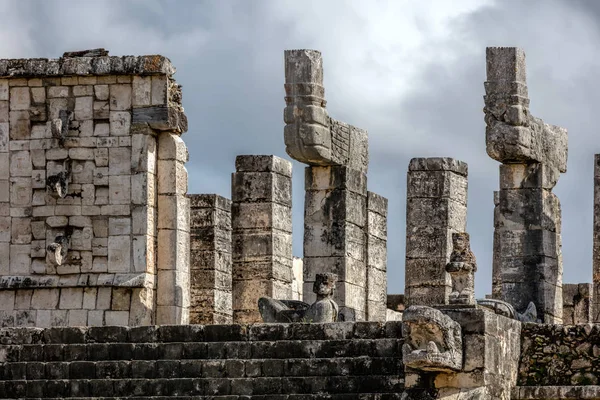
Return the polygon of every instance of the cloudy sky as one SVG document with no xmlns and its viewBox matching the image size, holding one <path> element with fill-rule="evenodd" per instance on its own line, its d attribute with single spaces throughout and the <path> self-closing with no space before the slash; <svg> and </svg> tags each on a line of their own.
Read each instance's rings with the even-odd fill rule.
<svg viewBox="0 0 600 400">
<path fill-rule="evenodd" d="M 528 82 L 532 113 L 550 123 L 569 128 L 569 172 L 561 178 L 555 190 L 563 205 L 564 282 L 587 282 L 591 280 L 593 200 L 593 153 L 600 153 L 600 133 L 595 121 L 600 109 L 600 3 L 593 0 L 451 0 L 401 1 L 269 0 L 162 1 L 158 0 L 104 1 L 47 1 L 5 0 L 0 3 L 0 58 L 59 57 L 64 52 L 105 46 L 112 55 L 162 54 L 170 58 L 178 70 L 175 78 L 183 85 L 184 105 L 191 129 L 183 136 L 190 149 L 190 193 L 216 193 L 230 197 L 230 177 L 237 154 L 273 154 L 287 158 L 283 141 L 284 76 L 283 49 L 310 48 L 323 51 L 326 95 L 330 116 L 369 130 L 370 143 L 369 189 L 389 198 L 388 293 L 404 292 L 405 201 L 407 164 L 412 157 L 450 156 L 469 163 L 469 199 L 468 226 L 479 267 L 475 284 L 478 297 L 490 292 L 493 221 L 493 192 L 498 187 L 498 163 L 486 156 L 483 109 L 486 46 L 521 46 L 527 54 Z M 303 166 L 294 161 L 294 253 L 302 254 Z"/>
</svg>

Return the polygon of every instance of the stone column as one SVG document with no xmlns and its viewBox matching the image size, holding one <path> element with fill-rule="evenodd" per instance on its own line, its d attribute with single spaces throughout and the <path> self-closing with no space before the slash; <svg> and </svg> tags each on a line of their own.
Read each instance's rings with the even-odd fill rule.
<svg viewBox="0 0 600 400">
<path fill-rule="evenodd" d="M 367 288 L 366 319 L 370 321 L 386 321 L 387 284 L 387 199 L 375 193 L 369 191 L 367 199 Z"/>
<path fill-rule="evenodd" d="M 593 322 L 597 323 L 600 322 L 600 154 L 596 154 L 594 157 L 594 208 L 593 231 L 593 294 L 592 298 L 593 304 L 592 311 Z"/>
<path fill-rule="evenodd" d="M 413 158 L 408 167 L 407 193 L 405 288 L 406 306 L 417 305 L 448 305 L 452 287 L 450 274 L 446 272 L 446 265 L 449 261 L 452 250 L 452 232 L 466 232 L 467 202 L 467 181 L 468 169 L 466 163 L 450 158 Z"/>
<path fill-rule="evenodd" d="M 337 274 L 338 278 L 334 298 L 340 307 L 340 312 L 346 320 L 364 320 L 366 315 L 366 282 L 367 240 L 366 235 L 367 203 L 366 174 L 344 166 L 316 167 L 306 167 L 305 184 L 304 244 L 304 302 L 312 303 L 317 299 L 312 290 L 316 273 L 329 272 Z"/>
<path fill-rule="evenodd" d="M 187 324 L 189 319 L 190 289 L 189 277 L 190 235 L 189 225 L 190 211 L 190 201 L 186 195 L 188 183 L 187 171 L 184 164 L 188 157 L 187 149 L 184 142 L 177 134 L 170 132 L 159 133 L 157 169 L 158 173 L 158 212 L 157 309 L 156 324 Z"/>
<path fill-rule="evenodd" d="M 547 124 L 530 114 L 525 68 L 525 53 L 516 48 L 487 48 L 487 75 L 485 103 L 486 139 L 487 152 L 490 157 L 502 163 L 500 167 L 500 190 L 496 197 L 493 294 L 510 303 L 520 312 L 524 311 L 531 300 L 535 303 L 538 317 L 545 323 L 560 323 L 562 316 L 562 288 L 561 219 L 560 202 L 551 190 L 556 184 L 561 172 L 566 172 L 567 152 L 567 131 L 563 128 Z"/>
<path fill-rule="evenodd" d="M 591 298 L 593 285 L 589 283 L 582 283 L 578 284 L 563 284 L 563 325 L 587 324 L 592 322 L 592 305 Z"/>
<path fill-rule="evenodd" d="M 287 153 L 296 160 L 309 165 L 305 175 L 304 276 L 304 301 L 311 303 L 316 299 L 312 289 L 316 273 L 327 272 L 337 273 L 338 277 L 335 299 L 340 306 L 340 311 L 346 320 L 364 320 L 366 316 L 367 290 L 367 240 L 366 236 L 367 202 L 366 174 L 368 167 L 368 136 L 367 131 L 329 117 L 324 96 L 322 58 L 320 52 L 313 50 L 287 50 L 285 54 L 285 82 L 286 98 L 284 138 Z"/>
<path fill-rule="evenodd" d="M 231 201 L 216 194 L 189 195 L 191 201 L 190 220 L 190 320 L 190 324 L 232 324 L 232 266 L 231 243 Z"/>
<path fill-rule="evenodd" d="M 235 323 L 249 323 L 262 322 L 258 308 L 258 299 L 263 296 L 278 299 L 290 299 L 292 295 L 292 218 L 291 210 L 292 200 L 291 182 L 292 168 L 291 162 L 275 156 L 260 156 L 249 155 L 236 157 L 236 173 L 232 174 L 232 191 L 233 295 L 233 319 Z"/>
</svg>

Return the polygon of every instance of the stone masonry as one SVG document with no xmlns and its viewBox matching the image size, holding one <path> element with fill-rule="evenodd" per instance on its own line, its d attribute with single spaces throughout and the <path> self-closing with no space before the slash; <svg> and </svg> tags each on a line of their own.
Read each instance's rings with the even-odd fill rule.
<svg viewBox="0 0 600 400">
<path fill-rule="evenodd" d="M 416 158 L 411 160 L 408 168 L 407 189 L 406 246 L 405 305 L 447 305 L 452 288 L 450 274 L 445 270 L 452 251 L 452 232 L 466 232 L 467 202 L 467 179 L 468 169 L 466 163 L 449 158 Z"/>
<path fill-rule="evenodd" d="M 221 324 L 232 323 L 232 279 L 231 226 L 231 201 L 221 196 L 213 194 L 190 195 L 191 204 L 190 239 L 191 244 L 190 259 L 190 323 L 197 324 Z"/>
<path fill-rule="evenodd" d="M 581 283 L 579 284 L 563 284 L 563 322 L 565 325 L 586 324 L 592 322 L 592 305 L 593 285 L 589 283 Z"/>
<path fill-rule="evenodd" d="M 592 272 L 593 292 L 592 321 L 600 324 L 600 154 L 596 154 L 594 157 L 594 198 L 593 221 L 593 261 Z"/>
<path fill-rule="evenodd" d="M 488 156 L 502 163 L 500 170 L 500 190 L 495 197 L 494 232 L 493 296 L 511 304 L 521 313 L 531 300 L 538 309 L 538 318 L 547 323 L 560 323 L 562 316 L 562 288 L 561 219 L 560 202 L 551 190 L 556 184 L 561 173 L 566 172 L 567 152 L 567 129 L 547 124 L 529 114 L 529 102 L 526 81 L 525 53 L 519 48 L 488 48 L 486 53 L 487 59 L 487 75 L 485 103 L 486 141 Z"/>
<path fill-rule="evenodd" d="M 186 280 L 187 262 L 184 239 L 179 242 L 164 232 L 189 232 L 185 199 L 187 150 L 179 137 L 188 128 L 181 104 L 180 88 L 172 78 L 175 69 L 163 56 L 111 57 L 104 51 L 92 56 L 67 55 L 58 59 L 0 60 L 0 326 L 104 325 L 133 325 L 187 321 L 183 309 L 175 313 L 173 307 L 184 306 L 189 290 Z"/>
<path fill-rule="evenodd" d="M 367 200 L 367 298 L 366 319 L 370 321 L 385 321 L 387 312 L 387 230 L 387 199 L 372 192 L 368 192 Z"/>
<path fill-rule="evenodd" d="M 249 323 L 262 321 L 258 308 L 258 298 L 263 297 L 270 297 L 278 299 L 290 299 L 292 295 L 292 216 L 291 212 L 292 198 L 292 188 L 291 184 L 292 170 L 291 162 L 275 156 L 237 156 L 236 161 L 236 172 L 232 174 L 233 278 L 233 320 L 237 323 Z"/>
</svg>

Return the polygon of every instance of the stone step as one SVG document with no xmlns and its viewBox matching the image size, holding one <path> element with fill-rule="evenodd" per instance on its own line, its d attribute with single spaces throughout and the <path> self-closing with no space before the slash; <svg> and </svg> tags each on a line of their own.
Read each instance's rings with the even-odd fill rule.
<svg viewBox="0 0 600 400">
<path fill-rule="evenodd" d="M 129 343 L 182 342 L 219 342 L 301 340 L 336 340 L 401 338 L 401 321 L 390 321 L 388 322 L 343 322 L 319 324 L 280 324 L 228 325 L 171 325 L 127 327 L 123 326 L 28 328 L 0 328 L 0 345 L 41 344 Z"/>
<path fill-rule="evenodd" d="M 404 387 L 403 379 L 390 376 L 329 376 L 331 377 L 263 378 L 245 378 L 241 379 L 211 378 L 138 379 L 48 380 L 13 380 L 0 382 L 0 398 L 42 398 L 93 397 L 111 395 L 117 397 L 144 396 L 212 396 L 224 396 L 246 396 L 267 395 L 284 395 L 289 392 L 305 396 L 324 393 L 342 393 L 357 396 L 361 393 L 401 393 Z M 336 399 L 345 397 L 330 397 Z"/>
<path fill-rule="evenodd" d="M 269 359 L 253 360 L 178 360 L 91 361 L 53 362 L 13 362 L 0 364 L 0 381 L 58 379 L 134 379 L 177 378 L 236 378 L 277 377 L 342 376 L 353 375 L 360 376 L 374 374 L 381 375 L 404 376 L 404 369 L 401 359 L 392 357 L 382 358 L 356 357 L 358 358 L 304 359 L 275 360 Z"/>
<path fill-rule="evenodd" d="M 292 340 L 249 342 L 245 341 L 233 342 L 181 342 L 159 343 L 119 343 L 61 344 L 31 344 L 4 346 L 4 353 L 0 355 L 0 361 L 64 361 L 83 360 L 92 361 L 115 360 L 198 359 L 264 359 L 315 358 L 336 358 L 369 356 L 374 357 L 401 357 L 402 339 L 382 339 L 322 340 L 308 341 Z"/>
<path fill-rule="evenodd" d="M 127 397 L 127 399 L 167 400 L 196 400 L 200 399 L 213 400 L 398 400 L 402 398 L 402 393 L 350 393 L 328 394 L 321 393 L 317 394 L 303 394 L 281 395 L 219 395 L 203 397 L 195 396 L 137 396 Z M 119 397 L 93 397 L 94 400 L 108 400 L 119 399 Z M 87 397 L 69 397 L 73 400 L 88 400 L 93 398 Z M 46 398 L 42 400 L 50 400 L 61 399 L 64 397 L 56 398 Z"/>
</svg>

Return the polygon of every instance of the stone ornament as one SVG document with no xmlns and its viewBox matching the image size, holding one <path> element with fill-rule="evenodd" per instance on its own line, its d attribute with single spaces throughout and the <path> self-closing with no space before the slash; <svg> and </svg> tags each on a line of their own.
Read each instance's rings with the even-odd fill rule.
<svg viewBox="0 0 600 400">
<path fill-rule="evenodd" d="M 460 324 L 436 309 L 425 306 L 411 306 L 403 312 L 402 330 L 405 342 L 402 348 L 404 365 L 409 368 L 425 371 L 458 371 L 462 369 L 462 361 L 463 357 L 461 328 Z"/>
<path fill-rule="evenodd" d="M 54 242 L 47 246 L 47 260 L 53 265 L 60 266 L 66 261 L 67 257 L 69 242 L 69 237 L 65 235 L 60 235 L 55 238 Z"/>
<path fill-rule="evenodd" d="M 460 232 L 462 233 L 452 233 L 453 250 L 450 257 L 450 261 L 446 266 L 446 271 L 451 275 L 452 283 L 452 291 L 449 296 L 449 300 L 450 304 L 475 305 L 474 292 L 474 274 L 477 269 L 476 260 L 474 255 L 470 248 L 470 239 L 468 233 Z"/>
<path fill-rule="evenodd" d="M 331 273 L 316 274 L 313 290 L 317 296 L 317 300 L 311 305 L 304 302 L 292 300 L 278 300 L 264 297 L 259 299 L 258 304 L 260 313 L 264 322 L 279 322 L 288 323 L 292 322 L 319 323 L 338 322 L 339 307 L 333 298 L 337 276 Z"/>
<path fill-rule="evenodd" d="M 340 121 L 330 118 L 325 107 L 326 103 L 324 96 L 322 56 L 318 50 L 285 50 L 285 75 L 286 107 L 284 111 L 284 120 L 286 124 L 284 131 L 284 137 L 287 153 L 296 160 L 309 165 L 344 165 L 366 173 L 368 164 L 368 139 L 366 131 Z"/>
</svg>

